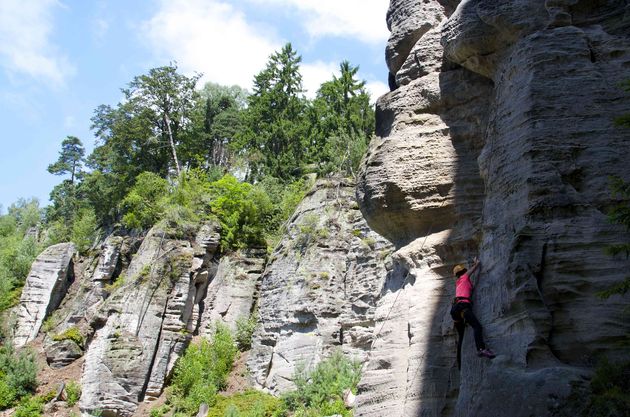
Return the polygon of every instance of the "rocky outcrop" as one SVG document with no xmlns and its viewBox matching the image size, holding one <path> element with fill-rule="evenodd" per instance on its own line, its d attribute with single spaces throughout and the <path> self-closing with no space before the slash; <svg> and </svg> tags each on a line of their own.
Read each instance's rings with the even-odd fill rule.
<svg viewBox="0 0 630 417">
<path fill-rule="evenodd" d="M 153 399 L 160 395 L 167 377 L 192 336 L 198 329 L 200 302 L 204 298 L 214 255 L 218 245 L 218 234 L 212 225 L 204 225 L 194 240 L 190 241 L 171 236 L 160 227 L 155 227 L 146 237 L 121 279 L 122 285 L 100 305 L 91 322 L 91 326 L 97 329 L 86 354 L 82 380 L 81 410 L 88 415 L 99 409 L 108 415 L 131 416 L 141 401 Z"/>
<path fill-rule="evenodd" d="M 274 392 L 281 392 L 293 387 L 292 380 L 297 365 L 313 366 L 333 349 L 338 348 L 354 358 L 364 359 L 371 345 L 374 322 L 374 310 L 386 272 L 385 264 L 391 249 L 390 244 L 368 228 L 359 211 L 353 196 L 353 184 L 340 180 L 320 180 L 300 204 L 288 225 L 286 234 L 273 253 L 262 279 L 258 305 L 258 324 L 248 365 L 255 381 L 259 386 Z"/>
<path fill-rule="evenodd" d="M 90 327 L 91 320 L 101 303 L 109 294 L 106 288 L 118 277 L 123 267 L 128 267 L 128 260 L 135 248 L 134 239 L 111 235 L 101 244 L 97 254 L 84 256 L 75 266 L 78 280 L 75 290 L 71 290 L 59 309 L 55 311 L 48 323 L 44 340 L 44 350 L 46 354 L 47 362 L 52 368 L 60 368 L 66 366 L 83 355 L 85 346 L 77 341 L 64 336 L 71 332 L 81 337 L 84 342 L 92 336 L 93 331 Z"/>
<path fill-rule="evenodd" d="M 37 335 L 45 319 L 59 306 L 74 278 L 72 259 L 76 251 L 74 245 L 69 243 L 62 243 L 49 247 L 37 257 L 26 280 L 16 314 L 17 319 L 13 342 L 15 346 L 19 347 L 34 339 Z"/>
<path fill-rule="evenodd" d="M 232 331 L 236 331 L 236 324 L 238 320 L 247 320 L 253 311 L 260 279 L 265 266 L 267 254 L 266 249 L 248 249 L 224 256 L 220 260 L 213 279 L 209 284 L 204 302 L 204 311 L 202 316 L 200 333 L 207 337 L 211 336 L 215 323 L 221 322 L 227 325 Z"/>
<path fill-rule="evenodd" d="M 573 387 L 584 383 L 597 357 L 620 358 L 624 353 L 617 343 L 630 329 L 618 316 L 628 298 L 599 299 L 595 294 L 620 279 L 629 265 L 627 260 L 608 257 L 603 248 L 615 242 L 627 241 L 624 231 L 608 222 L 605 211 L 613 203 L 607 177 L 614 174 L 630 181 L 630 172 L 621 160 L 630 150 L 627 133 L 614 126 L 614 117 L 628 112 L 629 97 L 619 88 L 630 64 L 629 17 L 625 1 L 506 1 L 462 0 L 454 11 L 442 1 L 391 0 L 388 22 L 392 31 L 387 57 L 398 88 L 377 102 L 377 134 L 361 172 L 356 196 L 371 227 L 396 243 L 398 249 L 375 314 L 378 332 L 358 391 L 356 416 L 504 416 L 506 408 L 513 416 L 554 415 Z M 483 266 L 474 297 L 475 312 L 485 326 L 486 338 L 499 354 L 492 362 L 476 358 L 471 335 L 466 335 L 461 372 L 455 362 L 455 337 L 449 312 L 453 287 L 450 269 L 478 252 Z M 410 46 L 399 34 L 414 32 L 414 44 Z M 529 398 L 525 408 L 521 398 Z"/>
</svg>

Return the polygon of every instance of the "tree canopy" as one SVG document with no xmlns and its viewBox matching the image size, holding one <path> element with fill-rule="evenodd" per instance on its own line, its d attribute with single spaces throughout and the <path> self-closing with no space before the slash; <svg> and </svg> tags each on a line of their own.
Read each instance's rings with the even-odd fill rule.
<svg viewBox="0 0 630 417">
<path fill-rule="evenodd" d="M 97 106 L 92 119 L 92 128 L 96 137 L 96 146 L 87 159 L 80 139 L 70 136 L 63 140 L 58 160 L 49 166 L 49 173 L 70 176 L 51 192 L 52 205 L 46 210 L 46 220 L 52 228 L 55 239 L 78 239 L 88 246 L 86 234 L 98 227 L 119 224 L 126 228 L 146 229 L 156 222 L 186 222 L 214 216 L 219 219 L 225 231 L 224 247 L 260 243 L 262 235 L 275 233 L 298 202 L 304 173 L 353 175 L 374 129 L 374 114 L 364 82 L 357 79 L 358 68 L 345 61 L 340 64 L 339 75 L 322 84 L 314 100 L 305 98 L 300 69 L 301 57 L 290 43 L 271 55 L 265 67 L 254 77 L 252 94 L 237 86 L 226 86 L 210 83 L 198 88 L 199 74 L 189 76 L 181 74 L 175 64 L 151 69 L 146 73 L 135 77 L 122 90 L 123 98 L 118 104 Z"/>
</svg>

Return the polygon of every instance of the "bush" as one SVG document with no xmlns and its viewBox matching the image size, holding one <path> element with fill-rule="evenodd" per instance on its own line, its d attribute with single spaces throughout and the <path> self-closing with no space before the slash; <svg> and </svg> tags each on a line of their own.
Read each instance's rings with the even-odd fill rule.
<svg viewBox="0 0 630 417">
<path fill-rule="evenodd" d="M 210 184 L 210 195 L 211 199 L 210 206 L 212 213 L 217 216 L 222 226 L 221 243 L 223 249 L 265 245 L 265 233 L 269 228 L 273 214 L 273 205 L 267 194 L 263 190 L 248 183 L 241 183 L 234 176 L 226 175 L 221 179 Z"/>
<path fill-rule="evenodd" d="M 305 372 L 303 368 L 298 370 L 294 376 L 294 382 L 297 390 L 284 395 L 283 399 L 288 409 L 294 411 L 294 416 L 321 416 L 337 414 L 344 416 L 351 416 L 352 412 L 347 410 L 343 402 L 343 391 L 350 388 L 354 393 L 360 379 L 361 369 L 361 362 L 349 360 L 341 351 L 337 350 L 328 358 L 319 363 L 312 372 Z"/>
<path fill-rule="evenodd" d="M 256 317 L 253 315 L 248 318 L 244 317 L 237 319 L 236 324 L 236 333 L 235 337 L 237 346 L 240 351 L 248 351 L 251 347 L 251 343 L 253 334 L 256 327 L 257 322 Z"/>
<path fill-rule="evenodd" d="M 25 237 L 17 231 L 11 235 L 0 238 L 0 312 L 16 305 L 19 300 L 21 291 L 32 264 L 35 259 L 41 250 L 41 246 L 37 243 L 33 237 Z"/>
<path fill-rule="evenodd" d="M 203 339 L 197 344 L 191 345 L 176 366 L 172 386 L 172 395 L 169 400 L 173 405 L 178 415 L 190 415 L 197 411 L 201 403 L 214 404 L 217 392 L 225 388 L 228 375 L 232 368 L 237 351 L 232 337 L 228 328 L 223 325 L 217 325 L 211 341 Z"/>
<path fill-rule="evenodd" d="M 622 363 L 612 363 L 605 361 L 599 365 L 591 382 L 591 394 L 589 403 L 586 409 L 583 413 L 583 417 L 606 417 L 611 416 L 626 417 L 630 416 L 630 361 Z"/>
<path fill-rule="evenodd" d="M 95 212 L 91 209 L 81 209 L 73 223 L 70 239 L 76 245 L 77 249 L 80 253 L 84 253 L 91 247 L 95 240 L 98 228 L 98 224 Z"/>
<path fill-rule="evenodd" d="M 14 352 L 10 345 L 0 347 L 0 409 L 9 408 L 22 398 L 34 392 L 37 386 L 37 370 L 34 352 L 27 350 L 23 350 L 18 353 Z"/>
<path fill-rule="evenodd" d="M 16 409 L 14 413 L 14 417 L 40 417 L 43 411 L 45 402 L 44 403 L 44 399 L 38 396 L 31 397 L 27 397 L 21 401 L 19 405 Z"/>
<path fill-rule="evenodd" d="M 242 393 L 238 393 L 231 396 L 218 395 L 217 400 L 215 405 L 209 409 L 208 417 L 223 417 L 228 415 L 228 411 L 236 415 L 251 417 L 270 417 L 275 415 L 282 406 L 281 400 L 269 394 L 259 391 L 253 390 L 249 390 Z"/>
<path fill-rule="evenodd" d="M 73 340 L 78 346 L 83 347 L 85 342 L 85 338 L 84 337 L 76 326 L 72 326 L 63 332 L 52 337 L 53 341 Z"/>
<path fill-rule="evenodd" d="M 73 407 L 79 400 L 81 396 L 81 385 L 74 381 L 70 381 L 70 382 L 66 384 L 65 388 L 67 396 L 67 403 L 69 407 Z"/>
<path fill-rule="evenodd" d="M 168 181 L 156 174 L 151 172 L 143 172 L 137 176 L 135 184 L 122 201 L 120 205 L 124 213 L 122 220 L 123 225 L 132 229 L 145 229 L 151 227 L 160 219 L 163 214 L 169 189 Z"/>
</svg>

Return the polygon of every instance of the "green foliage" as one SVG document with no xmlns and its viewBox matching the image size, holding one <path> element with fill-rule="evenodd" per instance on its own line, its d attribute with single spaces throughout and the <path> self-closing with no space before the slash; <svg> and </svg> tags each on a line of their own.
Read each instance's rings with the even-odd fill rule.
<svg viewBox="0 0 630 417">
<path fill-rule="evenodd" d="M 19 352 L 14 352 L 10 345 L 0 346 L 0 409 L 8 408 L 14 405 L 16 401 L 34 392 L 37 386 L 37 382 L 36 378 L 37 370 L 35 358 L 35 354 L 31 351 L 27 350 L 22 350 Z"/>
<path fill-rule="evenodd" d="M 203 339 L 197 344 L 189 346 L 184 355 L 177 363 L 172 383 L 172 395 L 170 399 L 178 415 L 190 415 L 196 412 L 201 402 L 211 405 L 215 403 L 217 391 L 225 388 L 227 377 L 232 368 L 237 352 L 236 346 L 228 328 L 220 324 L 216 326 L 211 342 Z"/>
<path fill-rule="evenodd" d="M 51 174 L 58 175 L 70 174 L 71 176 L 70 182 L 74 185 L 75 178 L 81 174 L 81 170 L 84 160 L 85 150 L 82 143 L 79 138 L 73 136 L 69 136 L 62 141 L 62 148 L 59 154 L 59 159 L 54 163 L 49 165 L 47 169 Z"/>
<path fill-rule="evenodd" d="M 293 411 L 295 416 L 323 416 L 337 414 L 344 416 L 351 416 L 352 412 L 345 409 L 342 396 L 345 389 L 349 389 L 355 392 L 360 379 L 361 367 L 360 362 L 350 360 L 340 351 L 335 351 L 330 357 L 320 362 L 314 370 L 309 373 L 299 368 L 294 377 L 294 382 L 297 390 L 286 394 L 283 398 L 287 408 Z"/>
<path fill-rule="evenodd" d="M 73 223 L 70 239 L 76 246 L 78 251 L 82 253 L 86 252 L 93 244 L 96 238 L 98 226 L 96 215 L 94 211 L 90 208 L 84 208 L 79 211 Z"/>
<path fill-rule="evenodd" d="M 65 389 L 67 396 L 67 403 L 69 407 L 73 407 L 76 403 L 77 404 L 81 396 L 81 388 L 80 384 L 74 381 L 70 381 L 70 382 L 66 384 Z"/>
<path fill-rule="evenodd" d="M 73 340 L 78 346 L 83 347 L 85 342 L 85 338 L 84 338 L 77 326 L 72 326 L 63 332 L 52 337 L 53 341 Z"/>
<path fill-rule="evenodd" d="M 222 227 L 221 240 L 222 248 L 237 248 L 249 246 L 265 246 L 265 232 L 270 229 L 273 210 L 272 202 L 268 195 L 260 188 L 249 184 L 240 182 L 230 175 L 226 175 L 222 179 L 210 184 L 209 191 L 211 199 L 210 206 L 211 212 L 218 217 Z"/>
<path fill-rule="evenodd" d="M 265 68 L 254 77 L 254 92 L 249 98 L 249 107 L 244 111 L 242 125 L 237 135 L 236 150 L 247 154 L 250 169 L 248 175 L 249 180 L 259 180 L 268 174 L 286 181 L 298 176 L 302 165 L 306 158 L 304 139 L 308 129 L 305 114 L 307 103 L 303 96 L 302 79 L 299 69 L 301 58 L 288 42 L 281 50 L 271 55 Z"/>
<path fill-rule="evenodd" d="M 281 400 L 269 394 L 254 390 L 249 390 L 244 392 L 235 394 L 230 396 L 218 395 L 217 400 L 215 405 L 209 409 L 208 417 L 221 417 L 232 416 L 255 417 L 270 417 L 277 415 L 277 411 L 282 407 Z"/>
<path fill-rule="evenodd" d="M 27 397 L 20 402 L 13 415 L 15 417 L 38 417 L 42 416 L 43 411 L 45 402 L 43 398 L 38 396 L 33 396 L 31 397 Z"/>
<path fill-rule="evenodd" d="M 248 351 L 251 347 L 251 343 L 253 334 L 257 324 L 256 316 L 252 315 L 249 317 L 240 317 L 236 322 L 236 329 L 235 340 L 238 347 L 240 351 Z"/>
<path fill-rule="evenodd" d="M 561 406 L 559 415 L 563 417 L 630 417 L 630 361 L 612 363 L 606 360 L 599 363 L 588 387 L 580 384 L 574 384 L 571 393 L 566 402 Z"/>
<path fill-rule="evenodd" d="M 375 118 L 369 95 L 366 90 L 364 81 L 358 81 L 355 77 L 358 71 L 359 67 L 352 67 L 348 61 L 343 61 L 340 65 L 340 76 L 322 84 L 309 112 L 310 125 L 309 136 L 310 160 L 318 164 L 320 173 L 330 173 L 339 172 L 349 175 L 355 175 L 362 157 L 365 153 L 370 139 L 374 131 Z"/>
<path fill-rule="evenodd" d="M 150 413 L 150 417 L 161 417 L 163 416 L 171 410 L 171 406 L 167 404 L 162 404 L 164 405 L 151 409 Z"/>
<path fill-rule="evenodd" d="M 37 242 L 35 236 L 24 234 L 30 229 L 38 225 L 41 219 L 41 212 L 37 200 L 20 200 L 9 207 L 8 214 L 0 216 L 0 311 L 4 311 L 18 303 L 23 285 L 33 262 L 42 249 L 42 245 Z"/>
<path fill-rule="evenodd" d="M 122 201 L 121 204 L 124 214 L 122 221 L 125 226 L 132 229 L 145 229 L 152 226 L 160 219 L 164 212 L 166 204 L 166 200 L 169 190 L 169 182 L 153 172 L 142 172 L 136 179 L 136 183 Z"/>
<path fill-rule="evenodd" d="M 124 285 L 126 280 L 126 276 L 124 274 L 120 274 L 112 283 L 108 284 L 105 285 L 104 289 L 107 293 L 111 294 L 113 293 Z"/>
</svg>

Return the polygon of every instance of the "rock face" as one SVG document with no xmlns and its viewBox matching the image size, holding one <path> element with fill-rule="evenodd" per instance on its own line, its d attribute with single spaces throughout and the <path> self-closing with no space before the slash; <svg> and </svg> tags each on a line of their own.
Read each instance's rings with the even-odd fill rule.
<svg viewBox="0 0 630 417">
<path fill-rule="evenodd" d="M 392 33 L 386 55 L 398 89 L 380 98 L 377 104 L 377 135 L 362 168 L 356 194 L 368 224 L 399 247 L 375 312 L 378 331 L 359 389 L 356 416 L 505 416 L 555 415 L 571 391 L 571 386 L 583 384 L 598 357 L 621 358 L 625 352 L 617 344 L 630 330 L 619 314 L 628 298 L 598 299 L 597 292 L 620 280 L 630 265 L 627 260 L 611 258 L 603 252 L 607 245 L 627 241 L 626 232 L 608 222 L 606 212 L 613 202 L 607 179 L 612 174 L 630 181 L 630 170 L 622 159 L 630 150 L 626 132 L 613 125 L 614 118 L 629 111 L 630 98 L 618 85 L 626 79 L 630 58 L 630 15 L 625 1 L 464 0 L 460 2 L 391 0 L 388 21 Z M 448 311 L 453 294 L 452 267 L 478 253 L 483 264 L 473 300 L 487 340 L 499 355 L 492 361 L 477 359 L 470 329 L 464 341 L 462 370 L 456 369 L 456 338 Z"/>
<path fill-rule="evenodd" d="M 88 415 L 97 410 L 103 411 L 105 415 L 132 416 L 140 401 L 153 399 L 160 395 L 167 377 L 171 372 L 176 360 L 186 347 L 193 333 L 197 331 L 200 303 L 204 298 L 214 253 L 218 245 L 218 234 L 211 226 L 203 226 L 194 241 L 184 240 L 169 236 L 165 231 L 155 227 L 145 238 L 122 278 L 122 286 L 100 305 L 92 320 L 91 326 L 97 329 L 87 351 L 81 384 L 83 392 L 80 402 L 81 410 Z M 100 271 L 108 268 L 97 268 L 96 272 Z"/>
<path fill-rule="evenodd" d="M 235 331 L 237 320 L 249 318 L 253 310 L 260 279 L 266 260 L 266 249 L 248 249 L 224 256 L 220 260 L 213 278 L 208 287 L 205 300 L 200 333 L 205 336 L 210 336 L 215 322 L 222 322 Z"/>
<path fill-rule="evenodd" d="M 13 341 L 16 347 L 22 346 L 36 337 L 44 321 L 60 304 L 74 278 L 72 258 L 76 251 L 74 245 L 69 243 L 61 243 L 48 248 L 37 257 L 27 278 L 17 310 L 17 321 Z"/>
<path fill-rule="evenodd" d="M 100 304 L 109 294 L 106 289 L 120 273 L 123 267 L 123 258 L 131 257 L 134 239 L 111 235 L 102 244 L 98 255 L 86 256 L 75 267 L 78 280 L 75 290 L 71 290 L 59 309 L 55 311 L 50 320 L 50 329 L 45 329 L 47 335 L 44 340 L 44 348 L 49 366 L 53 368 L 60 368 L 66 366 L 83 355 L 85 346 L 79 344 L 74 340 L 62 337 L 69 331 L 79 332 L 85 340 L 92 336 L 93 331 L 90 327 L 90 323 Z M 124 259 L 127 266 L 128 261 Z"/>
<path fill-rule="evenodd" d="M 278 393 L 293 387 L 292 378 L 296 367 L 300 364 L 311 367 L 334 348 L 339 348 L 352 357 L 364 359 L 372 341 L 375 307 L 386 273 L 385 262 L 391 250 L 390 244 L 368 228 L 356 205 L 353 184 L 338 180 L 320 180 L 300 204 L 288 225 L 285 237 L 274 251 L 262 279 L 258 309 L 258 324 L 248 365 L 255 381 L 261 387 Z"/>
</svg>

